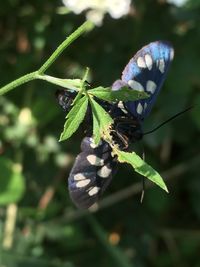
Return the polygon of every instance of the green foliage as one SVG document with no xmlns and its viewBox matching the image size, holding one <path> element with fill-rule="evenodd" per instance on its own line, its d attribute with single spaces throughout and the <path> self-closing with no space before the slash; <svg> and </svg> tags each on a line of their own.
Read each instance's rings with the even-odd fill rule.
<svg viewBox="0 0 200 267">
<path fill-rule="evenodd" d="M 137 91 L 133 91 L 134 93 L 128 88 L 123 88 L 119 91 L 115 92 L 111 92 L 110 88 L 106 88 L 100 87 L 90 90 L 86 91 L 83 84 L 83 88 L 82 93 L 86 95 L 79 99 L 79 93 L 73 104 L 72 108 L 67 115 L 66 120 L 63 131 L 61 135 L 60 140 L 61 141 L 68 139 L 76 131 L 83 120 L 87 110 L 88 102 L 90 102 L 91 106 L 93 121 L 93 135 L 95 144 L 98 144 L 101 138 L 105 139 L 110 145 L 113 149 L 113 153 L 117 155 L 119 161 L 124 163 L 125 162 L 129 163 L 134 167 L 135 171 L 144 176 L 159 186 L 164 190 L 168 192 L 167 188 L 162 178 L 152 167 L 147 164 L 138 156 L 134 152 L 132 153 L 123 152 L 115 148 L 110 132 L 111 126 L 114 122 L 110 116 L 92 97 L 95 96 L 108 101 L 120 101 L 137 100 L 146 96 L 146 94 L 141 94 Z"/>
<path fill-rule="evenodd" d="M 77 90 L 80 89 L 82 80 L 80 79 L 62 79 L 54 77 L 52 77 L 48 75 L 38 75 L 38 78 L 46 81 L 59 86 L 69 90 L 79 91 Z"/>
<path fill-rule="evenodd" d="M 67 139 L 72 136 L 72 134 L 76 131 L 83 120 L 85 116 L 87 110 L 88 104 L 88 98 L 85 96 L 84 96 L 76 102 L 76 105 L 74 105 L 67 115 L 66 118 L 67 119 L 64 125 L 64 129 L 60 137 L 60 141 L 66 140 Z"/>
<path fill-rule="evenodd" d="M 24 178 L 22 174 L 20 169 L 21 169 L 20 165 L 15 165 L 8 159 L 4 157 L 0 157 L 0 168 L 1 172 L 0 177 L 0 205 L 7 205 L 11 203 L 18 202 L 23 196 L 25 189 Z"/>
<path fill-rule="evenodd" d="M 118 159 L 121 162 L 126 162 L 132 165 L 136 172 L 146 177 L 167 192 L 168 192 L 168 190 L 162 178 L 159 174 L 158 172 L 157 172 L 150 166 L 141 159 L 135 152 L 129 153 L 121 151 L 117 151 Z"/>
<path fill-rule="evenodd" d="M 95 89 L 88 90 L 88 94 L 90 94 L 99 98 L 106 101 L 114 102 L 117 101 L 115 102 L 122 100 L 120 101 L 125 101 L 130 100 L 128 101 L 133 101 L 146 98 L 149 96 L 144 92 L 139 92 L 135 90 L 130 90 L 129 88 L 125 87 L 123 87 L 119 90 L 110 92 L 111 90 L 111 88 L 98 87 L 97 88 L 93 88 Z"/>
<path fill-rule="evenodd" d="M 108 113 L 105 112 L 105 111 L 94 99 L 90 98 L 91 108 L 92 108 L 93 120 L 93 131 L 94 141 L 95 143 L 99 143 L 100 139 L 105 133 L 109 131 L 109 128 L 113 122 L 112 118 L 110 117 Z"/>
</svg>

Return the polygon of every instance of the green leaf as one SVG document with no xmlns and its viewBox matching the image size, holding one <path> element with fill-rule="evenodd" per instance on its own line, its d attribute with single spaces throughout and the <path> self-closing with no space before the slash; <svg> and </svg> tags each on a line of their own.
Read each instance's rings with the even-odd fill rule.
<svg viewBox="0 0 200 267">
<path fill-rule="evenodd" d="M 78 101 L 82 98 L 83 94 L 83 90 L 85 90 L 83 88 L 81 89 L 80 90 L 76 96 L 73 101 L 72 106 L 76 105 Z"/>
<path fill-rule="evenodd" d="M 62 133 L 61 132 L 60 141 L 61 141 L 65 140 L 72 136 L 76 131 L 83 120 L 85 116 L 87 110 L 88 102 L 88 98 L 85 96 L 84 96 L 75 103 L 77 104 L 75 104 L 67 115 L 66 118 L 67 119 L 64 125 L 64 129 Z"/>
<path fill-rule="evenodd" d="M 99 143 L 101 138 L 100 127 L 100 123 L 98 117 L 97 117 L 95 112 L 93 112 L 93 135 L 94 143 L 97 144 Z"/>
<path fill-rule="evenodd" d="M 144 176 L 156 184 L 160 187 L 167 192 L 168 192 L 168 190 L 162 178 L 157 171 L 154 170 L 151 166 L 146 163 L 134 152 L 130 153 L 117 150 L 116 153 L 118 156 L 118 160 L 121 162 L 126 162 L 132 165 L 135 170 L 135 171 Z"/>
<path fill-rule="evenodd" d="M 21 166 L 17 164 L 15 165 L 8 159 L 4 157 L 0 157 L 0 171 L 1 169 L 0 178 L 0 205 L 6 205 L 15 202 L 19 201 L 22 197 L 24 193 L 25 189 L 25 185 L 24 180 L 25 180 L 21 173 Z"/>
<path fill-rule="evenodd" d="M 86 70 L 82 79 L 82 87 L 84 87 L 84 85 L 87 80 L 89 73 L 89 68 L 87 67 L 86 66 Z"/>
<path fill-rule="evenodd" d="M 92 106 L 93 122 L 93 136 L 95 144 L 98 144 L 99 140 L 100 142 L 100 138 L 104 133 L 109 131 L 109 128 L 112 123 L 113 125 L 113 120 L 107 112 L 92 98 L 90 98 L 91 108 Z"/>
<path fill-rule="evenodd" d="M 87 92 L 92 95 L 96 97 L 104 100 L 113 102 L 118 101 L 133 101 L 141 99 L 148 98 L 148 94 L 144 92 L 142 92 L 135 90 L 130 90 L 130 88 L 126 87 L 122 87 L 120 90 L 116 91 L 112 91 L 110 87 L 105 88 L 100 86 L 96 88 L 88 90 Z"/>
<path fill-rule="evenodd" d="M 86 68 L 86 69 L 83 79 L 82 78 L 80 89 L 73 102 L 72 105 L 75 105 L 77 101 L 81 98 L 84 93 L 85 95 L 86 90 L 86 86 L 87 84 L 86 80 L 88 76 L 89 70 L 89 68 Z M 87 96 L 88 98 L 88 95 Z"/>
<path fill-rule="evenodd" d="M 37 75 L 37 78 L 43 80 L 44 80 L 53 84 L 55 84 L 66 89 L 68 89 L 72 90 L 77 91 L 81 88 L 82 84 L 82 80 L 80 79 L 62 79 L 54 77 L 47 75 Z"/>
</svg>

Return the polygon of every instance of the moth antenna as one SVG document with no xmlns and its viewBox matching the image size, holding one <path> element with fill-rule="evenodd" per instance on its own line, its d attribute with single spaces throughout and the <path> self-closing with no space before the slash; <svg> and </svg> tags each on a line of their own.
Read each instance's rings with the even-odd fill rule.
<svg viewBox="0 0 200 267">
<path fill-rule="evenodd" d="M 192 109 L 193 108 L 195 107 L 193 106 L 191 106 L 186 109 L 180 112 L 179 112 L 168 119 L 153 129 L 147 132 L 143 133 L 143 135 L 146 135 L 152 133 L 160 128 L 164 125 L 171 121 L 179 116 Z"/>
</svg>

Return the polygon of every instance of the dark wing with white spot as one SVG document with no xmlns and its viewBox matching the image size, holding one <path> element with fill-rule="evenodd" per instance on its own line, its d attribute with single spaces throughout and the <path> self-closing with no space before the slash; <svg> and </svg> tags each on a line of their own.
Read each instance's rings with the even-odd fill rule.
<svg viewBox="0 0 200 267">
<path fill-rule="evenodd" d="M 82 209 L 86 209 L 90 207 L 97 202 L 102 194 L 110 183 L 113 176 L 116 172 L 116 167 L 117 163 L 116 158 L 113 158 L 111 154 L 111 150 L 110 146 L 106 142 L 102 140 L 98 146 L 95 145 L 91 137 L 85 137 L 82 142 L 81 147 L 82 152 L 76 158 L 75 162 L 68 179 L 68 186 L 70 195 L 72 200 L 77 207 Z"/>
<path fill-rule="evenodd" d="M 170 64 L 173 58 L 174 52 L 173 48 L 168 42 L 162 41 L 156 41 L 158 42 L 153 42 L 144 47 L 136 53 L 136 54 L 129 62 L 126 66 L 122 74 L 121 80 L 117 80 L 112 86 L 113 90 L 119 90 L 122 86 L 127 85 L 131 88 L 140 91 L 144 91 L 151 95 L 148 99 L 133 101 L 129 101 L 125 104 L 128 110 L 136 117 L 142 120 L 149 114 L 167 74 Z"/>
<path fill-rule="evenodd" d="M 73 101 L 77 94 L 77 93 L 73 91 L 61 90 L 57 90 L 56 93 L 56 97 L 60 106 L 62 107 L 64 111 L 69 112 L 72 107 L 71 105 Z"/>
</svg>

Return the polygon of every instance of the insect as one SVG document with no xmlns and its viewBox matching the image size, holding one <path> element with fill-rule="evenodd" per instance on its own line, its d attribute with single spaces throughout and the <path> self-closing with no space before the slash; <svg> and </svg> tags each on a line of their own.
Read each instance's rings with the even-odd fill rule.
<svg viewBox="0 0 200 267">
<path fill-rule="evenodd" d="M 118 144 L 119 148 L 124 151 L 128 151 L 130 143 L 133 143 L 141 139 L 143 135 L 142 130 L 142 125 L 143 121 L 149 114 L 166 77 L 169 67 L 174 55 L 173 47 L 167 41 L 157 41 L 151 43 L 139 50 L 126 66 L 122 73 L 121 79 L 114 82 L 112 86 L 112 90 L 120 90 L 123 86 L 127 86 L 133 90 L 144 91 L 149 94 L 149 98 L 141 100 L 113 103 L 105 105 L 102 101 L 102 105 L 114 120 L 111 133 L 114 142 Z M 117 170 L 117 158 L 112 156 L 110 145 L 102 139 L 98 145 L 95 145 L 92 136 L 87 136 L 82 140 L 81 147 L 81 152 L 76 158 L 68 179 L 68 188 L 72 200 L 78 208 L 87 209 L 97 202 L 102 194 L 108 186 Z M 67 112 L 76 94 L 63 91 L 59 91 L 58 98 L 60 104 Z"/>
</svg>

